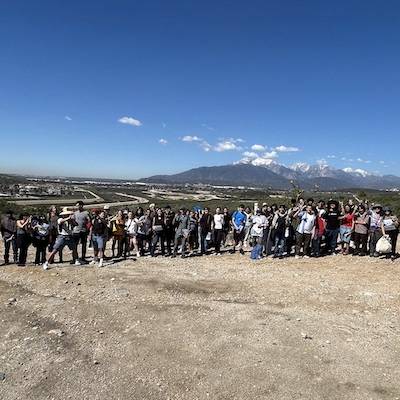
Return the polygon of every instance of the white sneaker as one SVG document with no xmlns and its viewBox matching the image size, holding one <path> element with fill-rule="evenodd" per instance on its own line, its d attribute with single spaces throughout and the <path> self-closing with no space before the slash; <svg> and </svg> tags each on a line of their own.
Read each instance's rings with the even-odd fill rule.
<svg viewBox="0 0 400 400">
<path fill-rule="evenodd" d="M 295 255 L 295 259 L 300 259 L 300 256 L 299 255 Z"/>
<path fill-rule="evenodd" d="M 100 261 L 98 265 L 99 268 L 103 267 L 103 259 L 100 259 Z"/>
<path fill-rule="evenodd" d="M 139 257 L 141 257 L 140 252 L 137 252 L 136 256 Z"/>
<path fill-rule="evenodd" d="M 310 257 L 308 255 L 304 255 L 303 257 L 304 259 L 308 259 Z"/>
<path fill-rule="evenodd" d="M 77 259 L 75 262 L 75 265 L 82 265 L 82 262 L 81 261 Z"/>
<path fill-rule="evenodd" d="M 97 261 L 93 260 L 88 264 L 93 265 L 97 263 L 95 262 Z"/>
<path fill-rule="evenodd" d="M 44 264 L 43 262 L 43 269 L 46 270 L 50 269 L 48 265 L 48 264 L 47 260 Z"/>
</svg>

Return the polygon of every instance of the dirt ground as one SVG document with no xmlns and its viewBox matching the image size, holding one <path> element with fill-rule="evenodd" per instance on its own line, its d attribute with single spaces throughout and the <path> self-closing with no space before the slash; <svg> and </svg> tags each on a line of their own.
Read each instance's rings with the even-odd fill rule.
<svg viewBox="0 0 400 400">
<path fill-rule="evenodd" d="M 1 340 L 0 345 L 0 399 L 329 399 L 400 399 L 399 278 L 400 262 L 366 257 L 339 256 L 314 259 L 250 260 L 248 251 L 244 256 L 225 252 L 221 257 L 214 256 L 182 258 L 141 258 L 112 263 L 101 269 L 93 265 L 77 266 L 55 263 L 48 272 L 37 266 L 18 267 L 14 265 L 0 267 Z"/>
</svg>

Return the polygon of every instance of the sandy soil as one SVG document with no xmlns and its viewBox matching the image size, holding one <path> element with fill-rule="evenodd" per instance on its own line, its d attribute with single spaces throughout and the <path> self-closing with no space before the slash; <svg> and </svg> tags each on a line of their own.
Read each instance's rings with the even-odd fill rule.
<svg viewBox="0 0 400 400">
<path fill-rule="evenodd" d="M 252 260 L 246 255 L 224 253 L 221 257 L 214 256 L 181 258 L 141 258 L 112 263 L 100 269 L 96 265 L 72 266 L 67 263 L 54 265 L 46 272 L 41 267 L 8 265 L 0 267 L 1 342 L 0 347 L 0 399 L 324 399 L 400 399 L 399 281 L 400 259 L 395 262 L 381 259 L 343 256 L 316 259 Z"/>
</svg>

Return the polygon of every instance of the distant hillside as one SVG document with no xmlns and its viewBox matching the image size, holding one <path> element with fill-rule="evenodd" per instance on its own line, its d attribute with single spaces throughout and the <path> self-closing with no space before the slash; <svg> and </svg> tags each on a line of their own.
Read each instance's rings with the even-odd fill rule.
<svg viewBox="0 0 400 400">
<path fill-rule="evenodd" d="M 157 175 L 139 180 L 143 182 L 162 183 L 178 183 L 183 184 L 188 183 L 192 184 L 199 183 L 214 185 L 237 186 L 249 186 L 266 187 L 287 189 L 291 188 L 290 180 L 275 173 L 265 168 L 248 165 L 224 165 L 226 166 L 203 167 L 192 169 L 182 173 L 171 175 Z"/>
<path fill-rule="evenodd" d="M 392 175 L 379 175 L 360 170 L 353 170 L 349 168 L 342 170 L 326 165 L 308 165 L 301 162 L 288 167 L 271 160 L 251 160 L 246 158 L 233 164 L 221 166 L 195 168 L 181 173 L 170 175 L 156 175 L 141 179 L 138 181 L 149 183 L 178 184 L 204 184 L 230 186 L 241 186 L 280 189 L 292 189 L 291 180 L 304 189 L 314 189 L 316 185 L 321 190 L 332 190 L 348 188 L 363 188 L 383 190 L 389 190 L 400 187 L 400 177 Z"/>
</svg>

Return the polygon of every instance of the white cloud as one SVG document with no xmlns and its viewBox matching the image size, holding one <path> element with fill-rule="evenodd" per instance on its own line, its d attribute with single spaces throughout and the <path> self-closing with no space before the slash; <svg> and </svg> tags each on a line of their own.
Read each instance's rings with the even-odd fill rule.
<svg viewBox="0 0 400 400">
<path fill-rule="evenodd" d="M 369 160 L 365 161 L 365 163 L 370 164 L 371 162 L 372 161 Z"/>
<path fill-rule="evenodd" d="M 71 117 L 67 116 L 65 116 L 65 119 L 69 121 L 73 120 L 72 119 Z"/>
<path fill-rule="evenodd" d="M 118 122 L 125 124 L 136 126 L 142 126 L 142 123 L 139 121 L 133 118 L 129 117 L 125 117 L 118 119 Z"/>
<path fill-rule="evenodd" d="M 384 164 L 384 161 L 379 161 L 380 164 Z"/>
<path fill-rule="evenodd" d="M 331 158 L 332 159 L 336 157 L 337 156 L 332 155 L 328 155 L 327 158 Z"/>
<path fill-rule="evenodd" d="M 236 150 L 241 151 L 242 149 L 242 148 L 236 145 L 235 142 L 235 141 L 234 141 L 229 140 L 218 143 L 216 146 L 214 146 L 213 150 L 217 152 L 221 152 L 231 150 Z"/>
<path fill-rule="evenodd" d="M 205 141 L 203 141 L 199 146 L 205 150 L 203 151 L 210 152 L 208 151 L 212 150 L 212 146 L 208 143 Z"/>
<path fill-rule="evenodd" d="M 267 159 L 271 159 L 278 158 L 278 155 L 276 151 L 272 151 L 270 152 L 265 152 L 262 157 L 262 158 Z"/>
<path fill-rule="evenodd" d="M 254 144 L 251 148 L 252 150 L 257 151 L 265 151 L 266 149 L 265 147 L 259 144 Z"/>
<path fill-rule="evenodd" d="M 327 165 L 327 161 L 326 160 L 322 158 L 322 159 L 317 160 L 317 164 L 321 166 L 326 165 Z"/>
<path fill-rule="evenodd" d="M 203 127 L 209 130 L 213 131 L 217 130 L 215 128 L 211 127 L 206 124 L 202 124 L 202 128 Z"/>
<path fill-rule="evenodd" d="M 254 152 L 245 151 L 243 154 L 243 156 L 250 158 L 256 159 L 254 158 L 259 158 L 258 154 Z"/>
<path fill-rule="evenodd" d="M 362 162 L 363 160 L 361 158 L 357 158 L 357 160 L 358 162 Z"/>
<path fill-rule="evenodd" d="M 342 157 L 341 160 L 344 161 L 347 159 L 344 157 Z"/>
<path fill-rule="evenodd" d="M 162 127 L 165 128 L 166 128 L 166 124 L 164 123 L 162 123 Z"/>
<path fill-rule="evenodd" d="M 240 138 L 237 139 L 229 139 L 236 142 L 243 143 L 246 141 Z"/>
<path fill-rule="evenodd" d="M 289 147 L 281 145 L 281 146 L 276 147 L 275 150 L 282 152 L 295 152 L 299 151 L 299 149 L 295 147 Z"/>
<path fill-rule="evenodd" d="M 196 137 L 198 136 L 184 136 L 182 139 L 182 141 L 187 142 L 197 141 L 201 141 L 203 139 Z"/>
<path fill-rule="evenodd" d="M 167 145 L 168 143 L 166 139 L 160 139 L 158 142 L 163 145 Z"/>
</svg>

